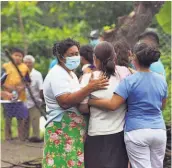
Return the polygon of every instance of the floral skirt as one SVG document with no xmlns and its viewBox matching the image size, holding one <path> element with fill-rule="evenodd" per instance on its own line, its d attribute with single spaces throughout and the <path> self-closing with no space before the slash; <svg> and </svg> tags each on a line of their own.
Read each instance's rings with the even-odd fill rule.
<svg viewBox="0 0 172 168">
<path fill-rule="evenodd" d="M 84 141 L 87 125 L 85 121 L 84 116 L 75 114 L 76 113 L 70 112 L 65 112 L 65 113 L 61 122 L 52 122 L 46 127 L 44 141 L 44 145 L 43 164 L 42 168 L 84 168 Z"/>
</svg>

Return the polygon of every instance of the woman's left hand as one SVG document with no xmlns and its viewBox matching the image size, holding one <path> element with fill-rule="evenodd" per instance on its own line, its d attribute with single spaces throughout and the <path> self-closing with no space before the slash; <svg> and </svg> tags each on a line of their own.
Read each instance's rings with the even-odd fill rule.
<svg viewBox="0 0 172 168">
<path fill-rule="evenodd" d="M 90 79 L 90 81 L 88 85 L 88 86 L 91 90 L 93 92 L 94 91 L 108 89 L 106 87 L 110 84 L 108 82 L 109 80 L 103 75 L 99 75 L 101 76 L 97 79 L 94 79 L 94 75 L 92 72 L 92 75 Z"/>
</svg>

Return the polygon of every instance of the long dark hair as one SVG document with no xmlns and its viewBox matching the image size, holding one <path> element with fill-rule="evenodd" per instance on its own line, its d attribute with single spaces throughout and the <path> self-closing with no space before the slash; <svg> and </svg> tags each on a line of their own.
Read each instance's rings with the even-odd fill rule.
<svg viewBox="0 0 172 168">
<path fill-rule="evenodd" d="M 100 43 L 95 47 L 94 52 L 95 55 L 97 59 L 99 59 L 101 63 L 101 67 L 100 67 L 104 74 L 106 75 L 109 79 L 111 75 L 115 75 L 115 60 L 114 62 L 115 56 L 115 51 L 111 43 L 104 41 Z"/>
<path fill-rule="evenodd" d="M 123 40 L 121 40 L 117 41 L 114 45 L 114 47 L 116 54 L 116 64 L 120 66 L 130 67 L 129 66 L 129 59 L 128 55 L 130 48 L 127 42 Z"/>
</svg>

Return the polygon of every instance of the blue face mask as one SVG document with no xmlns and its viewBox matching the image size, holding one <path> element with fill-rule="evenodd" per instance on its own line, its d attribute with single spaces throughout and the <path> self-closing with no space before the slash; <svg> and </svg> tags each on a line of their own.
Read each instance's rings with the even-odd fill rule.
<svg viewBox="0 0 172 168">
<path fill-rule="evenodd" d="M 100 40 L 99 42 L 99 39 L 93 39 L 95 40 L 90 40 L 90 44 L 94 47 L 98 44 L 99 44 Z"/>
<path fill-rule="evenodd" d="M 66 67 L 70 70 L 73 70 L 77 68 L 80 64 L 81 59 L 80 56 L 73 56 L 71 57 L 66 57 L 65 60 L 66 58 L 66 63 L 64 63 Z"/>
</svg>

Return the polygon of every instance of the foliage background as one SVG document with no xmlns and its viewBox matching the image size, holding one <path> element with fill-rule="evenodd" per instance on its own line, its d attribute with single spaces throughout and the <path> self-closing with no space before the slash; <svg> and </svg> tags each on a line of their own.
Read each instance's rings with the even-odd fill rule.
<svg viewBox="0 0 172 168">
<path fill-rule="evenodd" d="M 166 78 L 168 85 L 168 98 L 166 106 L 163 112 L 163 113 L 166 123 L 170 124 L 171 120 L 171 53 L 172 55 L 171 50 L 171 11 L 172 3 L 171 1 L 167 1 L 163 6 L 160 11 L 156 16 L 156 19 L 158 23 L 157 29 L 159 34 L 160 40 L 161 58 L 162 61 L 165 68 L 166 74 Z"/>
<path fill-rule="evenodd" d="M 73 38 L 81 43 L 79 44 L 86 44 L 89 42 L 87 37 L 92 29 L 102 29 L 104 26 L 113 24 L 116 20 L 118 16 L 122 16 L 128 14 L 132 9 L 132 2 L 83 2 L 73 2 L 75 1 L 67 2 L 62 2 L 58 1 L 54 2 L 14 2 L 10 1 L 10 2 L 1 2 L 2 8 L 1 14 L 2 16 L 2 28 L 1 32 L 2 40 L 2 49 L 6 48 L 10 48 L 13 46 L 18 46 L 24 48 L 24 38 L 27 44 L 28 48 L 28 53 L 34 55 L 37 59 L 37 63 L 36 67 L 42 72 L 45 77 L 50 59 L 53 59 L 51 50 L 54 42 L 59 41 L 68 37 Z M 22 17 L 24 30 L 25 33 L 23 38 L 21 31 L 21 27 L 19 17 L 19 11 Z"/>
<path fill-rule="evenodd" d="M 96 29 L 103 30 L 103 28 L 107 29 L 108 27 L 117 23 L 117 17 L 127 15 L 133 10 L 133 2 L 115 1 L 100 1 L 95 2 L 91 1 L 68 1 L 54 1 L 42 2 L 36 1 L 24 2 L 20 1 L 16 2 L 12 1 L 5 2 L 4 0 L 1 4 L 1 46 L 2 64 L 5 59 L 3 55 L 3 51 L 6 47 L 9 49 L 14 46 L 26 49 L 28 54 L 34 55 L 36 59 L 36 63 L 35 67 L 43 74 L 44 78 L 48 72 L 48 68 L 50 61 L 55 58 L 52 55 L 52 47 L 54 42 L 70 37 L 80 42 L 81 45 L 89 43 L 88 36 L 91 30 Z M 155 16 L 150 27 L 155 28 L 159 35 L 161 44 L 160 47 L 162 55 L 161 58 L 166 70 L 166 77 L 168 84 L 168 92 L 169 98 L 164 113 L 165 120 L 169 123 L 171 120 L 171 49 L 171 2 L 167 1 L 161 9 L 159 13 Z"/>
</svg>

